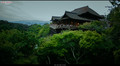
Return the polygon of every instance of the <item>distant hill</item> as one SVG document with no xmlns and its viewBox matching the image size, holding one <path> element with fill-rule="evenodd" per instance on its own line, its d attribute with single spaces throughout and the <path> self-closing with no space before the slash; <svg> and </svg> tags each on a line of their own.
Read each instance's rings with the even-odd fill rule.
<svg viewBox="0 0 120 66">
<path fill-rule="evenodd" d="M 29 25 L 37 24 L 44 25 L 46 23 L 48 23 L 49 25 L 50 21 L 46 21 L 34 20 L 22 20 L 20 21 L 13 21 L 10 23 L 19 23 Z"/>
<path fill-rule="evenodd" d="M 17 29 L 23 31 L 28 29 L 30 27 L 28 25 L 16 23 L 11 23 L 7 21 L 3 20 L 0 20 L 0 33 L 2 29 L 3 30 L 4 30 Z"/>
</svg>

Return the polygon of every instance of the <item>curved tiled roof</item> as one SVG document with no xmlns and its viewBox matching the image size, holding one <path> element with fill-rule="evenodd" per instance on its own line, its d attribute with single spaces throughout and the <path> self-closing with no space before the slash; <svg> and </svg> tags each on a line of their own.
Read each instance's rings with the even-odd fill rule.
<svg viewBox="0 0 120 66">
<path fill-rule="evenodd" d="M 79 15 L 83 14 L 87 12 L 88 12 L 94 15 L 102 18 L 99 14 L 87 6 L 80 8 L 78 8 L 72 11 L 73 13 L 77 13 Z"/>
<path fill-rule="evenodd" d="M 69 12 L 70 11 L 65 11 L 64 15 L 61 17 L 56 16 L 52 16 L 52 20 L 51 18 L 52 22 L 54 20 L 60 20 L 69 19 L 69 18 L 78 20 L 89 21 L 93 21 L 93 19 L 89 19 L 81 16 L 83 15 L 81 14 L 88 13 L 89 13 L 96 16 L 93 17 L 96 17 L 100 19 L 103 18 L 103 17 L 93 10 L 87 6 L 84 7 L 75 9 L 73 11 Z M 66 16 L 68 17 L 65 17 Z"/>
<path fill-rule="evenodd" d="M 63 17 L 62 17 L 63 19 L 65 15 L 72 19 L 80 20 L 87 21 L 91 21 L 93 20 L 89 19 L 78 16 L 78 14 L 66 11 Z"/>
</svg>

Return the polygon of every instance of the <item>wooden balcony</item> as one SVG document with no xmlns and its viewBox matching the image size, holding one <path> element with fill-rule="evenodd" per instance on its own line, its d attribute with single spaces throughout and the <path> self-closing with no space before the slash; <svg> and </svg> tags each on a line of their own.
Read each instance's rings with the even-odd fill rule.
<svg viewBox="0 0 120 66">
<path fill-rule="evenodd" d="M 77 26 L 72 25 L 68 25 L 60 24 L 61 25 L 56 24 L 50 24 L 50 27 L 54 29 L 77 29 L 79 27 Z"/>
</svg>

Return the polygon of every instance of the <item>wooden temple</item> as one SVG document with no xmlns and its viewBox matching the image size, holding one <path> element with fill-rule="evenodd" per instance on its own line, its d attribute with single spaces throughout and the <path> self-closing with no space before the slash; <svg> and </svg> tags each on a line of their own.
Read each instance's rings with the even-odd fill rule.
<svg viewBox="0 0 120 66">
<path fill-rule="evenodd" d="M 87 6 L 80 8 L 78 8 L 70 12 L 69 11 L 65 11 L 64 15 L 60 17 L 58 16 L 52 16 L 51 20 L 52 22 L 50 25 L 50 26 L 52 33 L 60 33 L 62 29 L 63 30 L 70 30 L 68 29 L 73 30 L 77 30 L 79 25 L 84 23 L 87 22 L 91 22 L 91 21 L 103 19 L 104 17 L 100 15 L 96 12 Z"/>
</svg>

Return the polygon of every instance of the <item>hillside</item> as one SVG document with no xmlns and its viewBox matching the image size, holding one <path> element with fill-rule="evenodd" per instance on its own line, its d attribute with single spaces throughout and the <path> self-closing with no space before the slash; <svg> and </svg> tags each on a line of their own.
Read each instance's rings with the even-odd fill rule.
<svg viewBox="0 0 120 66">
<path fill-rule="evenodd" d="M 50 21 L 46 21 L 34 20 L 22 20 L 20 21 L 11 21 L 11 23 L 17 23 L 29 25 L 37 24 L 44 25 L 46 23 L 48 23 L 49 25 Z"/>
<path fill-rule="evenodd" d="M 17 29 L 23 31 L 28 29 L 28 25 L 16 23 L 11 23 L 7 21 L 1 20 L 0 21 L 0 31 L 3 30 L 4 30 Z"/>
</svg>

